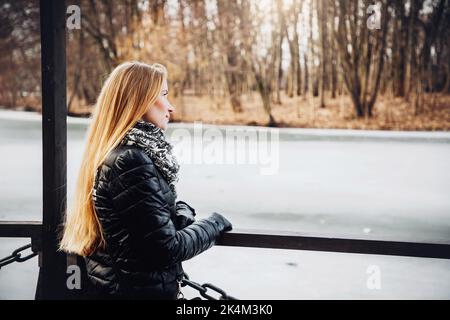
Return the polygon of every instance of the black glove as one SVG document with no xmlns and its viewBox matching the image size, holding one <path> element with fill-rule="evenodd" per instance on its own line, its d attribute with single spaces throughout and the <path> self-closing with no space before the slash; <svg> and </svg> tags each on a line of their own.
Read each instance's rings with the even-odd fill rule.
<svg viewBox="0 0 450 320">
<path fill-rule="evenodd" d="M 195 221 L 195 218 L 196 214 L 195 209 L 190 206 L 185 202 L 181 201 L 177 201 L 176 205 L 176 209 L 175 224 L 177 230 L 178 230 L 182 229 L 191 224 Z"/>
<path fill-rule="evenodd" d="M 232 230 L 232 226 L 231 222 L 227 220 L 224 216 L 216 212 L 213 212 L 210 217 L 218 226 L 220 231 L 223 232 L 230 231 Z"/>
</svg>

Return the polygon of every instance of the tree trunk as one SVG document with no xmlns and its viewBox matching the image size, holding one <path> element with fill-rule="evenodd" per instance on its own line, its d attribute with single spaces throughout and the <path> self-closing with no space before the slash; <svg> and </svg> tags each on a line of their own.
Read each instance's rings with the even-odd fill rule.
<svg viewBox="0 0 450 320">
<path fill-rule="evenodd" d="M 325 109 L 325 91 L 327 87 L 327 63 L 328 65 L 327 56 L 328 47 L 327 38 L 327 12 L 328 14 L 327 0 L 321 0 L 320 5 L 317 6 L 318 10 L 317 9 L 317 14 L 319 18 L 321 45 L 321 59 L 320 63 L 321 67 L 321 77 L 320 84 L 321 82 L 320 97 L 320 107 Z"/>
</svg>

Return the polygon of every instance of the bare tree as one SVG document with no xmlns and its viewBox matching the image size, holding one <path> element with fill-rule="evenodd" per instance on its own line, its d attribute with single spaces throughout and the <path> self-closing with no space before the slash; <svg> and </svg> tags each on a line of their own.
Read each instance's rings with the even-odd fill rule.
<svg viewBox="0 0 450 320">
<path fill-rule="evenodd" d="M 351 97 L 357 116 L 360 117 L 366 116 L 370 117 L 377 97 L 384 63 L 386 44 L 387 27 L 389 19 L 388 10 L 389 6 L 386 1 L 382 2 L 382 13 L 381 15 L 382 25 L 380 30 L 369 30 L 366 24 L 368 17 L 366 11 L 369 1 L 353 1 L 349 2 L 341 0 L 336 4 L 339 20 L 338 31 L 334 34 L 339 45 L 339 56 L 342 63 L 343 76 L 346 87 Z"/>
</svg>

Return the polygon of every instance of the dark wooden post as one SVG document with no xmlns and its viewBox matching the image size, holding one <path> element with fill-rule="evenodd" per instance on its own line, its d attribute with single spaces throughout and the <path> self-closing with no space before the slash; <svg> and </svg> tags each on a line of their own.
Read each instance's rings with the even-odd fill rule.
<svg viewBox="0 0 450 320">
<path fill-rule="evenodd" d="M 66 61 L 65 42 L 66 6 L 64 0 L 40 0 L 41 53 L 42 73 L 42 109 L 43 155 L 43 218 L 42 251 L 40 258 L 40 269 L 36 299 L 63 299 L 67 297 L 66 278 L 66 255 L 57 251 L 58 241 L 58 234 L 63 221 L 66 208 L 66 155 L 67 133 L 66 118 L 67 114 L 66 95 Z"/>
</svg>

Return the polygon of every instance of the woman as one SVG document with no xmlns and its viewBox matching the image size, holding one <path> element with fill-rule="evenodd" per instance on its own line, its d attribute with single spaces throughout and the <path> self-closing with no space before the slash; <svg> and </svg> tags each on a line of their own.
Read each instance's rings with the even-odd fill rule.
<svg viewBox="0 0 450 320">
<path fill-rule="evenodd" d="M 74 203 L 67 217 L 60 248 L 69 253 L 74 253 L 85 257 L 88 276 L 97 298 L 166 299 L 177 299 L 183 271 L 181 262 L 197 255 L 211 247 L 222 233 L 232 229 L 231 223 L 220 214 L 214 213 L 205 219 L 195 221 L 195 210 L 183 201 L 176 201 L 175 184 L 178 178 L 179 165 L 172 153 L 172 146 L 165 140 L 164 133 L 174 109 L 168 100 L 167 72 L 164 66 L 157 64 L 150 65 L 138 62 L 127 62 L 118 66 L 107 79 L 98 98 L 87 137 L 87 143 L 75 192 Z"/>
</svg>

